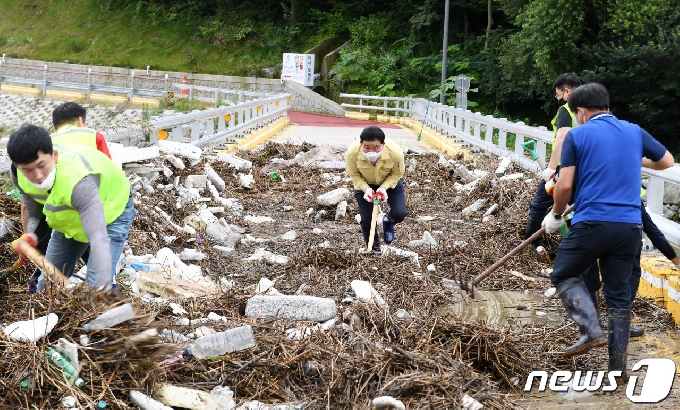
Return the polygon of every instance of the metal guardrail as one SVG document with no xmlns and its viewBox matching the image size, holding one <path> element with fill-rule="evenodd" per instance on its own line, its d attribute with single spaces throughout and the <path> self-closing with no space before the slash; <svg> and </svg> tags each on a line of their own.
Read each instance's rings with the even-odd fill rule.
<svg viewBox="0 0 680 410">
<path fill-rule="evenodd" d="M 162 117 L 153 117 L 149 120 L 123 128 L 104 130 L 100 131 L 109 142 L 132 141 L 144 142 L 145 145 L 154 144 L 160 139 L 179 142 L 190 143 L 206 150 L 210 150 L 236 143 L 238 138 L 243 137 L 248 133 L 264 127 L 287 115 L 290 94 L 281 94 L 271 97 L 248 101 L 228 106 L 205 110 L 198 110 L 185 114 L 178 114 Z M 10 163 L 4 152 L 0 152 L 0 174 L 8 172 Z M 8 138 L 3 138 L 0 142 L 0 148 L 5 149 Z M 0 181 L 6 176 L 0 175 Z"/>
<path fill-rule="evenodd" d="M 525 170 L 532 171 L 540 171 L 538 164 L 524 154 L 522 144 L 530 140 L 536 140 L 536 150 L 540 159 L 547 164 L 546 157 L 547 148 L 552 142 L 554 134 L 545 127 L 530 127 L 521 122 L 515 123 L 502 118 L 498 119 L 490 115 L 485 116 L 468 110 L 464 110 L 419 98 L 384 97 L 353 94 L 340 94 L 340 98 L 358 100 L 358 104 L 342 103 L 343 107 L 357 109 L 361 112 L 367 111 L 406 117 L 416 120 L 459 143 L 462 142 L 490 152 L 496 155 L 509 157 Z M 647 180 L 647 208 L 654 222 L 662 231 L 668 240 L 680 246 L 680 224 L 663 217 L 663 203 L 665 183 L 680 185 L 680 164 L 675 164 L 672 168 L 662 171 L 658 171 L 642 168 L 642 177 Z"/>
<path fill-rule="evenodd" d="M 167 96 L 167 74 L 165 77 L 165 86 L 163 90 L 154 90 L 135 88 L 135 74 L 133 70 L 129 76 L 114 74 L 93 74 L 90 68 L 86 72 L 82 72 L 66 70 L 48 70 L 47 64 L 40 69 L 22 66 L 13 66 L 0 62 L 0 83 L 18 84 L 39 86 L 41 90 L 41 95 L 46 95 L 49 88 L 83 91 L 86 95 L 86 99 L 90 100 L 92 92 L 97 92 L 126 95 L 131 102 L 134 96 L 141 96 L 161 98 Z M 105 79 L 112 77 L 128 77 L 129 86 L 125 87 L 100 84 L 108 81 Z M 66 75 L 84 77 L 83 82 L 75 82 L 55 80 L 48 78 L 48 73 L 55 76 Z M 11 76 L 3 75 L 3 68 L 19 68 L 27 73 L 28 78 L 24 77 Z"/>
<path fill-rule="evenodd" d="M 235 138 L 242 137 L 245 133 L 269 125 L 287 113 L 290 94 L 280 94 L 275 96 L 207 110 L 198 110 L 185 114 L 178 114 L 162 117 L 152 117 L 147 123 L 116 130 L 106 130 L 101 133 L 111 142 L 130 139 L 132 135 L 154 144 L 160 139 L 179 142 L 186 142 L 202 148 L 213 148 L 223 144 L 236 143 Z"/>
</svg>

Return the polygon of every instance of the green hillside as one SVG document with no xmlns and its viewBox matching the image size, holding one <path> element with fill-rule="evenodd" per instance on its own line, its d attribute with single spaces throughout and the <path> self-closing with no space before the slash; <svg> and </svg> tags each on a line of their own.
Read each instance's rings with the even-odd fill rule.
<svg viewBox="0 0 680 410">
<path fill-rule="evenodd" d="M 131 9 L 108 8 L 105 2 L 93 0 L 0 0 L 0 53 L 23 58 L 60 62 L 66 60 L 74 63 L 144 68 L 149 64 L 154 70 L 185 71 L 232 75 L 259 74 L 258 69 L 274 66 L 281 63 L 281 53 L 301 50 L 283 50 L 283 46 L 271 41 L 262 41 L 262 35 L 249 36 L 241 41 L 226 41 L 221 44 L 211 44 L 199 36 L 196 24 L 183 21 L 151 23 L 145 21 Z"/>
</svg>

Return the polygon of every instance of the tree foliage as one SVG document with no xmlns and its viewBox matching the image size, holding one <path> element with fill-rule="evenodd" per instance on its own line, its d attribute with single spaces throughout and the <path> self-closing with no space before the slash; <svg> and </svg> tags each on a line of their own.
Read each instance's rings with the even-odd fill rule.
<svg viewBox="0 0 680 410">
<path fill-rule="evenodd" d="M 333 69 L 334 85 L 342 91 L 387 95 L 430 97 L 443 92 L 451 102 L 453 97 L 452 82 L 455 75 L 464 74 L 473 78 L 472 87 L 480 91 L 473 97 L 484 113 L 529 120 L 538 125 L 547 125 L 557 106 L 551 85 L 557 75 L 572 71 L 586 80 L 602 82 L 609 88 L 614 112 L 620 117 L 637 122 L 669 145 L 674 145 L 677 123 L 674 114 L 679 107 L 680 86 L 674 76 L 680 69 L 678 45 L 680 38 L 680 0 L 491 0 L 450 0 L 449 45 L 445 85 L 440 85 L 445 0 L 426 0 L 414 3 L 407 0 L 283 0 L 253 0 L 246 2 L 231 0 L 195 0 L 184 2 L 172 0 L 100 0 L 103 9 L 126 7 L 133 10 L 152 24 L 167 22 L 193 25 L 198 40 L 222 44 L 233 41 L 250 41 L 268 45 L 272 53 L 302 51 L 325 39 L 351 40 Z"/>
</svg>

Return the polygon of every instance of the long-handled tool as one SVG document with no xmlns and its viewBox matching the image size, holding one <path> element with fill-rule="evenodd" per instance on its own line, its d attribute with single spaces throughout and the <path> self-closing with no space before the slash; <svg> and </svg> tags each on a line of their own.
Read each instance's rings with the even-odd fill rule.
<svg viewBox="0 0 680 410">
<path fill-rule="evenodd" d="M 535 148 L 536 148 L 536 141 L 534 140 L 530 140 L 528 141 L 523 143 L 522 146 L 523 148 L 536 162 L 539 166 L 540 167 L 539 172 L 544 170 L 545 168 L 545 164 L 540 158 Z"/>
<path fill-rule="evenodd" d="M 518 253 L 545 233 L 545 227 L 543 226 L 531 236 L 526 239 L 500 259 L 484 271 L 469 282 L 465 290 L 468 290 L 474 299 L 474 287 L 505 263 L 510 258 Z M 563 215 L 566 215 L 562 218 L 566 218 L 573 210 L 573 205 L 568 206 Z"/>
<path fill-rule="evenodd" d="M 385 199 L 382 194 L 374 191 L 374 195 L 371 198 L 373 205 L 370 234 L 368 239 L 367 252 L 371 251 L 373 246 L 376 227 L 376 220 L 378 213 L 380 203 Z"/>
<path fill-rule="evenodd" d="M 62 287 L 65 287 L 68 282 L 67 278 L 63 275 L 61 271 L 46 259 L 41 253 L 25 240 L 14 241 L 13 245 L 19 253 L 33 262 L 36 266 L 42 270 L 48 279 Z"/>
</svg>

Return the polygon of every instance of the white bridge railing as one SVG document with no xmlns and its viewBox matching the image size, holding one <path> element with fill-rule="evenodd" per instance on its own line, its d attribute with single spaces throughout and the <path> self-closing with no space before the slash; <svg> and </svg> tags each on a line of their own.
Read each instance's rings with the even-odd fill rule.
<svg viewBox="0 0 680 410">
<path fill-rule="evenodd" d="M 544 127 L 530 127 L 521 122 L 511 122 L 504 118 L 498 119 L 490 115 L 483 115 L 419 98 L 384 97 L 353 94 L 339 94 L 346 102 L 341 105 L 349 109 L 365 112 L 406 117 L 422 122 L 428 127 L 460 143 L 490 152 L 496 155 L 509 157 L 521 167 L 529 171 L 539 171 L 541 167 L 525 152 L 523 144 L 531 140 L 535 141 L 535 150 L 541 163 L 546 164 L 547 147 L 552 143 L 553 132 Z M 647 209 L 654 222 L 669 240 L 675 244 L 680 246 L 680 225 L 664 217 L 663 201 L 666 184 L 680 185 L 680 165 L 676 164 L 672 168 L 659 172 L 642 167 L 642 178 L 646 180 L 647 196 Z"/>
</svg>

